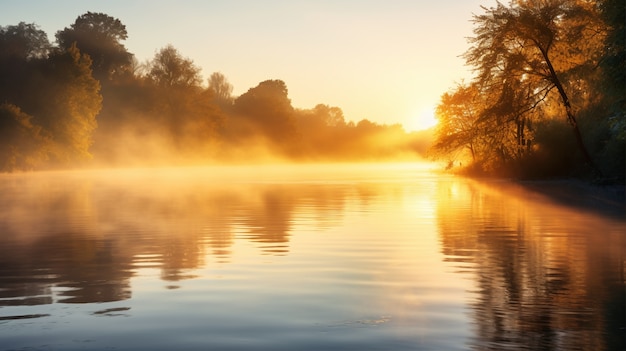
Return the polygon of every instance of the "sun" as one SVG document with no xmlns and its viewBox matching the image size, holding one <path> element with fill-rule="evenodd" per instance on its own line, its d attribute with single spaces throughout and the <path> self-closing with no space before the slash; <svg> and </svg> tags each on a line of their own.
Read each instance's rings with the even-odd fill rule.
<svg viewBox="0 0 626 351">
<path fill-rule="evenodd" d="M 419 109 L 417 112 L 411 119 L 407 126 L 411 130 L 415 131 L 424 130 L 434 127 L 438 122 L 435 112 L 435 106 L 429 106 Z"/>
</svg>

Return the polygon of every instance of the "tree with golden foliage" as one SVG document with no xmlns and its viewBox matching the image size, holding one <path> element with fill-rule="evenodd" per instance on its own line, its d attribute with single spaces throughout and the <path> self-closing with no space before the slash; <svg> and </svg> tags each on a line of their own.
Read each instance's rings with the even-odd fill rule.
<svg viewBox="0 0 626 351">
<path fill-rule="evenodd" d="M 91 159 L 90 147 L 93 143 L 93 133 L 97 126 L 96 118 L 102 106 L 102 97 L 100 93 L 100 84 L 92 75 L 90 57 L 79 50 L 76 45 L 72 45 L 68 50 L 55 53 L 45 63 L 46 80 L 44 89 L 41 90 L 41 108 L 34 116 L 37 122 L 50 132 L 55 146 L 53 150 L 54 160 L 62 165 L 66 165 Z"/>
<path fill-rule="evenodd" d="M 29 170 L 37 168 L 48 159 L 48 153 L 51 146 L 51 141 L 48 135 L 38 126 L 32 123 L 32 116 L 25 113 L 18 107 L 11 104 L 5 103 L 0 105 L 0 139 L 3 141 L 0 144 L 0 171 Z"/>
<path fill-rule="evenodd" d="M 577 113 L 595 99 L 592 87 L 598 76 L 597 69 L 602 54 L 606 27 L 601 19 L 597 3 L 581 0 L 516 0 L 506 6 L 499 2 L 495 7 L 483 7 L 484 13 L 474 16 L 475 36 L 469 39 L 471 47 L 465 54 L 466 63 L 474 68 L 476 77 L 470 86 L 461 88 L 451 94 L 445 94 L 439 107 L 440 133 L 434 149 L 443 153 L 457 149 L 460 143 L 473 149 L 475 157 L 478 145 L 504 165 L 508 162 L 526 159 L 534 148 L 533 141 L 537 122 L 549 118 L 556 118 L 560 115 L 571 126 L 576 144 L 585 162 L 595 168 L 581 129 Z M 470 87 L 475 90 L 470 99 L 466 96 Z M 481 140 L 481 144 L 476 145 L 475 140 Z M 454 130 L 462 128 L 463 133 Z"/>
</svg>

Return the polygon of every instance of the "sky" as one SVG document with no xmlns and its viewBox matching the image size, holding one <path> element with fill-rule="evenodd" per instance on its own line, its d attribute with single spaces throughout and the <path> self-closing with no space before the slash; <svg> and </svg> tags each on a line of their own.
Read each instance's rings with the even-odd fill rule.
<svg viewBox="0 0 626 351">
<path fill-rule="evenodd" d="M 290 0 L 181 0 L 177 1 L 141 0 L 110 0 L 104 1 L 82 0 L 0 0 L 0 26 L 15 25 L 22 21 L 36 24 L 47 33 L 50 41 L 54 42 L 56 32 L 70 26 L 81 15 L 88 11 L 101 12 L 118 19 L 127 27 L 128 39 L 122 43 L 141 63 L 152 59 L 158 50 L 170 44 L 201 68 L 205 81 L 212 72 L 222 72 L 234 87 L 233 94 L 237 97 L 267 79 L 281 79 L 286 83 L 293 107 L 307 109 L 321 103 L 342 108 L 346 120 L 356 122 L 365 119 L 382 124 L 402 124 L 408 132 L 432 125 L 433 111 L 443 94 L 462 81 L 471 79 L 471 70 L 460 56 L 468 49 L 467 37 L 472 37 L 472 15 L 484 13 L 480 5 L 491 7 L 496 1 L 480 0 Z"/>
</svg>

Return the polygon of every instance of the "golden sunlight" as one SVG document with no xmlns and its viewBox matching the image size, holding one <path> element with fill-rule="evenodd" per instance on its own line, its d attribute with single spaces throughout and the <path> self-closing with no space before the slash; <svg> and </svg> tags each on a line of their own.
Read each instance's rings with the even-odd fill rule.
<svg viewBox="0 0 626 351">
<path fill-rule="evenodd" d="M 406 126 L 409 131 L 416 131 L 428 129 L 435 126 L 438 121 L 435 115 L 435 106 L 429 106 L 424 108 L 419 109 L 414 117 L 408 122 Z"/>
</svg>

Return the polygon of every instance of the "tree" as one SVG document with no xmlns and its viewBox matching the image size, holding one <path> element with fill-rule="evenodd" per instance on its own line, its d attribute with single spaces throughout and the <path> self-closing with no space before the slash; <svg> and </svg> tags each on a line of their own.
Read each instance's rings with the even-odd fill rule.
<svg viewBox="0 0 626 351">
<path fill-rule="evenodd" d="M 0 103 L 7 102 L 19 107 L 24 108 L 28 103 L 32 103 L 30 96 L 32 93 L 32 89 L 38 89 L 38 86 L 32 82 L 37 70 L 37 65 L 48 56 L 50 46 L 46 34 L 42 31 L 34 24 L 26 24 L 22 21 L 21 24 L 4 27 L 0 26 Z"/>
<path fill-rule="evenodd" d="M 320 118 L 322 122 L 325 126 L 334 127 L 341 127 L 346 125 L 346 124 L 343 112 L 340 107 L 333 107 L 323 104 L 317 104 L 313 110 L 314 114 Z"/>
<path fill-rule="evenodd" d="M 220 72 L 214 72 L 208 79 L 208 88 L 212 93 L 217 101 L 222 104 L 227 105 L 231 104 L 233 100 L 232 96 L 233 86 L 228 81 L 226 77 Z"/>
<path fill-rule="evenodd" d="M 87 54 L 91 57 L 93 65 L 93 73 L 96 78 L 102 81 L 111 78 L 114 74 L 127 68 L 132 62 L 132 55 L 126 49 L 122 43 L 128 37 L 125 25 L 119 20 L 103 13 L 87 12 L 76 19 L 74 23 L 69 27 L 57 32 L 56 37 L 60 47 L 68 49 L 75 43 L 82 52 Z"/>
<path fill-rule="evenodd" d="M 118 89 L 110 94 L 115 100 L 125 104 L 127 108 L 120 111 L 115 102 L 106 110 L 107 126 L 108 130 L 129 136 L 140 135 L 147 141 L 144 146 L 138 146 L 133 156 L 138 158 L 163 160 L 169 156 L 183 162 L 204 160 L 215 155 L 218 142 L 217 136 L 223 117 L 209 90 L 202 88 L 200 70 L 190 59 L 184 57 L 171 45 L 167 45 L 156 53 L 153 59 L 146 63 L 145 80 L 130 80 L 128 84 L 119 84 L 120 88 L 130 92 L 126 94 Z M 119 150 L 105 150 L 101 148 L 97 152 L 116 158 L 115 154 L 124 153 Z M 97 135 L 103 140 L 110 140 L 108 131 Z"/>
<path fill-rule="evenodd" d="M 441 101 L 436 110 L 436 115 L 439 121 L 435 130 L 436 140 L 432 147 L 431 153 L 437 156 L 447 156 L 451 166 L 455 160 L 462 160 L 468 158 L 475 170 L 495 172 L 509 165 L 510 161 L 520 161 L 530 149 L 531 139 L 527 134 L 531 127 L 524 113 L 517 108 L 522 101 L 516 93 L 511 91 L 498 92 L 496 96 L 490 95 L 495 92 L 475 82 L 469 84 L 460 84 L 453 90 L 442 95 Z"/>
<path fill-rule="evenodd" d="M 502 118 L 502 110 L 509 116 L 508 120 L 519 124 L 530 121 L 539 114 L 540 108 L 551 94 L 558 94 L 568 122 L 572 128 L 579 148 L 587 163 L 594 164 L 583 140 L 576 115 L 576 110 L 572 104 L 571 91 L 584 91 L 584 73 L 598 64 L 600 50 L 602 43 L 602 25 L 599 24 L 597 11 L 592 2 L 569 0 L 520 0 L 512 3 L 510 8 L 499 3 L 495 8 L 484 8 L 486 14 L 474 16 L 475 36 L 469 40 L 472 46 L 465 55 L 468 64 L 474 66 L 478 74 L 476 80 L 495 97 L 488 113 L 483 117 L 497 123 L 493 118 Z"/>
<path fill-rule="evenodd" d="M 436 129 L 436 143 L 433 144 L 433 151 L 438 155 L 452 155 L 453 160 L 457 153 L 467 150 L 471 157 L 472 161 L 476 161 L 478 142 L 480 135 L 478 128 L 476 127 L 481 111 L 480 112 L 481 103 L 479 103 L 480 95 L 477 85 L 466 86 L 460 84 L 455 91 L 446 93 L 441 97 L 441 101 L 436 110 L 436 115 L 438 122 Z"/>
<path fill-rule="evenodd" d="M 234 105 L 235 112 L 243 118 L 252 127 L 252 133 L 259 133 L 267 137 L 274 142 L 279 143 L 288 148 L 295 139 L 297 131 L 294 116 L 294 110 L 288 97 L 288 90 L 286 84 L 280 80 L 267 80 L 260 83 L 255 87 L 250 89 L 235 100 Z"/>
<path fill-rule="evenodd" d="M 18 25 L 8 26 L 4 27 L 0 25 L 0 58 L 5 59 L 10 58 L 22 60 L 41 59 L 46 58 L 50 52 L 51 46 L 46 33 L 35 24 L 28 24 L 21 21 Z"/>
<path fill-rule="evenodd" d="M 92 158 L 89 149 L 93 142 L 93 133 L 97 126 L 96 117 L 101 108 L 102 100 L 100 93 L 100 83 L 92 76 L 90 56 L 80 52 L 76 45 L 72 45 L 67 51 L 54 53 L 43 65 L 42 71 L 44 79 L 35 97 L 39 102 L 34 108 L 33 116 L 35 121 L 50 133 L 55 146 L 53 153 L 57 161 L 63 164 L 68 164 L 78 161 L 82 161 Z"/>
<path fill-rule="evenodd" d="M 0 105 L 0 171 L 27 170 L 35 169 L 43 166 L 48 157 L 48 150 L 51 146 L 49 137 L 39 126 L 35 125 L 31 122 L 32 116 L 22 112 L 20 108 L 11 104 L 4 103 Z"/>
<path fill-rule="evenodd" d="M 195 65 L 191 59 L 185 58 L 171 45 L 167 45 L 158 52 L 148 66 L 148 78 L 157 85 L 165 87 L 177 87 L 181 88 L 192 87 L 199 87 L 201 82 L 200 69 Z"/>
<path fill-rule="evenodd" d="M 12 167 L 23 168 L 34 168 L 48 166 L 36 163 L 46 160 L 60 162 L 60 165 L 68 165 L 91 158 L 89 149 L 92 143 L 92 136 L 96 126 L 96 118 L 101 106 L 100 84 L 93 78 L 91 68 L 92 62 L 89 55 L 80 52 L 75 44 L 66 49 L 59 48 L 50 51 L 46 35 L 35 26 L 21 23 L 20 25 L 4 28 L 0 36 L 2 43 L 11 49 L 0 54 L 0 101 L 4 103 L 5 129 L 17 133 L 15 138 L 4 138 L 15 143 L 10 146 L 12 155 L 18 155 Z M 31 148 L 24 147 L 24 141 L 30 138 L 32 143 Z M 40 154 L 45 148 L 45 156 L 31 158 L 33 154 Z M 42 143 L 46 144 L 44 149 L 37 146 Z M 38 140 L 45 135 L 46 141 Z"/>
<path fill-rule="evenodd" d="M 604 92 L 606 96 L 604 103 L 611 109 L 612 116 L 610 121 L 622 141 L 626 140 L 626 19 L 626 5 L 624 1 L 620 0 L 605 0 L 601 2 L 602 16 L 608 27 L 607 37 L 606 35 L 604 53 L 601 62 L 601 66 L 603 69 L 603 79 L 601 88 Z"/>
</svg>

